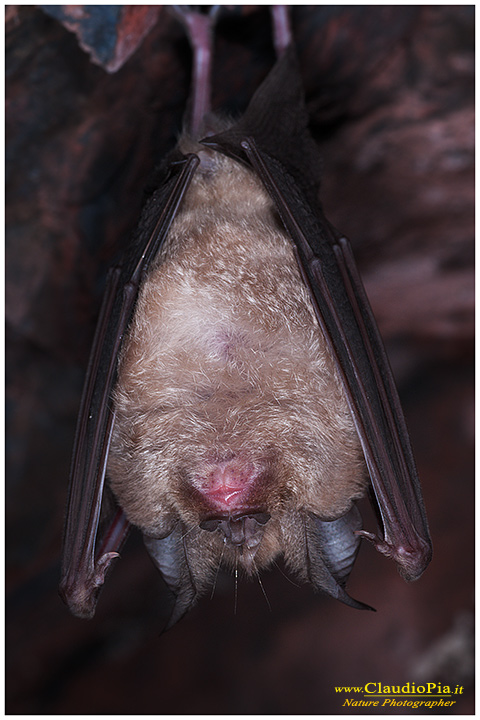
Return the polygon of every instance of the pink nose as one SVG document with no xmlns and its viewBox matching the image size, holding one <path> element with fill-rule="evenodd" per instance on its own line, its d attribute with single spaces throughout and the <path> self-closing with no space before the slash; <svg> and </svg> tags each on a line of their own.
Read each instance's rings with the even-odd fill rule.
<svg viewBox="0 0 480 720">
<path fill-rule="evenodd" d="M 238 508 L 244 504 L 247 497 L 260 472 L 253 464 L 234 458 L 234 459 L 216 464 L 204 477 L 196 477 L 195 486 L 212 504 L 221 509 L 230 510 Z"/>
</svg>

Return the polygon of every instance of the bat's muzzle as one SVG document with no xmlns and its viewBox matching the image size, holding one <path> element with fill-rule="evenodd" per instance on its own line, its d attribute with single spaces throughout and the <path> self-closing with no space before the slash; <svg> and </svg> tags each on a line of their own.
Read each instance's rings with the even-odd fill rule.
<svg viewBox="0 0 480 720">
<path fill-rule="evenodd" d="M 225 542 L 229 545 L 241 549 L 246 548 L 253 551 L 259 544 L 263 536 L 266 523 L 270 520 L 270 514 L 260 511 L 253 511 L 246 514 L 238 515 L 234 516 L 210 518 L 200 523 L 200 528 L 209 532 L 219 531 L 223 534 Z"/>
</svg>

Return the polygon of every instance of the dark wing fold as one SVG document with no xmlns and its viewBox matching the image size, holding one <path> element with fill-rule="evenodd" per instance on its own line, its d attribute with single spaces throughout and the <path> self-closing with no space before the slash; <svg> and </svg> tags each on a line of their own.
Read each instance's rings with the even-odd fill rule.
<svg viewBox="0 0 480 720">
<path fill-rule="evenodd" d="M 198 598 L 198 592 L 193 574 L 191 572 L 184 540 L 185 531 L 181 525 L 177 525 L 173 532 L 164 538 L 158 539 L 144 536 L 144 541 L 149 553 L 172 594 L 174 599 L 173 607 L 168 621 L 165 630 L 171 629 L 193 606 Z"/>
<path fill-rule="evenodd" d="M 93 616 L 98 595 L 106 572 L 128 533 L 129 525 L 121 510 L 113 510 L 106 522 L 107 530 L 102 538 L 97 537 L 110 441 L 114 422 L 114 415 L 111 405 L 111 395 L 116 379 L 118 357 L 122 341 L 132 315 L 140 286 L 168 231 L 198 163 L 196 156 L 190 156 L 172 166 L 162 187 L 153 194 L 144 211 L 137 237 L 123 263 L 109 272 L 106 289 L 88 366 L 74 444 L 64 539 L 60 593 L 74 614 L 84 618 Z"/>
<path fill-rule="evenodd" d="M 354 599 L 344 589 L 357 555 L 360 539 L 355 533 L 361 526 L 361 518 L 357 509 L 354 505 L 347 514 L 334 521 L 326 522 L 310 514 L 304 516 L 305 543 L 306 557 L 306 574 L 309 581 L 315 588 L 356 609 L 373 610 L 370 606 Z"/>
<path fill-rule="evenodd" d="M 292 53 L 288 52 L 256 93 L 246 114 L 238 125 L 224 133 L 204 140 L 204 144 L 250 165 L 260 178 L 273 201 L 292 242 L 302 276 L 309 290 L 317 318 L 337 364 L 360 439 L 384 526 L 384 539 L 360 530 L 362 535 L 373 541 L 379 551 L 395 559 L 404 578 L 412 580 L 420 576 L 431 559 L 431 544 L 421 492 L 407 430 L 391 370 L 347 240 L 331 226 L 324 216 L 317 198 L 320 161 L 317 149 L 308 132 L 305 111 L 299 89 L 300 85 Z"/>
<path fill-rule="evenodd" d="M 308 130 L 309 118 L 304 103 L 304 92 L 293 47 L 289 47 L 282 56 L 253 96 L 245 113 L 239 121 L 226 131 L 218 135 L 207 137 L 202 143 L 243 162 L 247 161 L 242 143 L 245 138 L 252 137 L 265 154 L 272 158 L 278 158 L 281 162 L 281 173 L 285 170 L 291 174 L 303 196 L 314 204 L 318 202 L 318 193 L 321 177 L 321 161 L 317 146 Z"/>
<path fill-rule="evenodd" d="M 362 526 L 362 519 L 357 506 L 353 505 L 349 512 L 334 521 L 324 521 L 315 516 L 312 516 L 321 545 L 324 558 L 332 574 L 341 586 L 345 585 L 355 562 L 359 547 L 360 539 L 358 532 Z"/>
</svg>

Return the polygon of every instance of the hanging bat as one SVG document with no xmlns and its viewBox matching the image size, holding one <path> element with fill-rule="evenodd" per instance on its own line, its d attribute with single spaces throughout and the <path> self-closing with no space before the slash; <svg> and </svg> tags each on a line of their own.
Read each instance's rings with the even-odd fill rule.
<svg viewBox="0 0 480 720">
<path fill-rule="evenodd" d="M 346 237 L 329 224 L 318 201 L 320 156 L 310 133 L 298 71 L 282 6 L 273 9 L 275 38 L 280 58 L 238 123 L 228 124 L 208 112 L 210 58 L 208 48 L 213 12 L 204 16 L 188 9 L 178 10 L 197 49 L 191 128 L 159 170 L 156 188 L 145 207 L 125 262 L 110 271 L 87 373 L 75 441 L 64 543 L 61 594 L 75 615 L 91 618 L 107 569 L 117 555 L 131 524 L 141 529 L 147 549 L 176 599 L 169 625 L 174 625 L 211 583 L 220 565 L 256 574 L 282 555 L 296 576 L 354 608 L 369 607 L 351 598 L 344 589 L 362 537 L 369 539 L 381 553 L 394 559 L 406 580 L 418 579 L 431 559 L 431 544 L 424 507 L 406 426 L 389 364 Z M 383 526 L 383 537 L 364 530 L 355 502 L 369 491 Z M 112 490 L 116 502 L 103 509 L 105 520 L 99 525 L 102 500 Z"/>
</svg>

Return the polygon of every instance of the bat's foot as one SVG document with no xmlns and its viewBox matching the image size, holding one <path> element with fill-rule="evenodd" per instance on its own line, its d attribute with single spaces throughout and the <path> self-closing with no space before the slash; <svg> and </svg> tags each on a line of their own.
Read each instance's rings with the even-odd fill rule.
<svg viewBox="0 0 480 720">
<path fill-rule="evenodd" d="M 285 5 L 272 5 L 271 9 L 273 28 L 273 35 L 274 45 L 277 57 L 281 57 L 286 49 L 292 43 L 292 35 L 289 12 L 289 7 Z"/>
<path fill-rule="evenodd" d="M 210 6 L 208 13 L 203 13 L 195 9 L 198 6 L 180 5 L 173 5 L 170 10 L 181 23 L 186 31 L 192 47 L 193 55 L 193 72 L 190 115 L 188 125 L 192 136 L 200 137 L 204 119 L 211 111 L 211 78 L 213 54 L 213 31 L 221 6 L 217 5 Z"/>
</svg>

